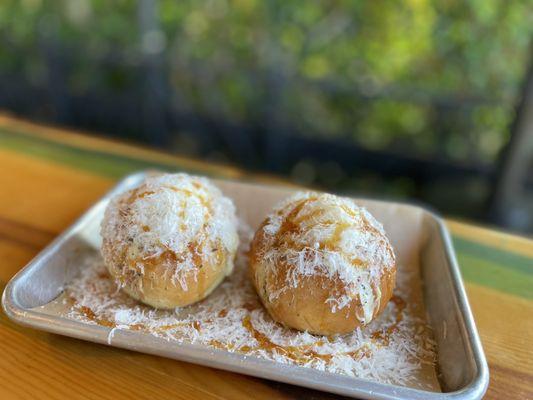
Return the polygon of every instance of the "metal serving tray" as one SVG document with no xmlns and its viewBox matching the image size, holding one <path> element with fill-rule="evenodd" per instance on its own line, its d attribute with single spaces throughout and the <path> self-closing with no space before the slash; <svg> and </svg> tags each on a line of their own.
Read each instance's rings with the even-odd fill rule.
<svg viewBox="0 0 533 400">
<path fill-rule="evenodd" d="M 419 264 L 422 281 L 424 302 L 437 344 L 438 356 L 438 378 L 442 393 L 419 390 L 406 387 L 383 384 L 357 378 L 324 372 L 309 368 L 287 365 L 195 344 L 175 344 L 142 332 L 116 330 L 111 345 L 123 348 L 181 360 L 348 396 L 370 399 L 477 399 L 482 397 L 488 385 L 489 375 L 487 364 L 465 292 L 449 235 L 440 218 L 422 208 L 403 204 L 357 199 L 357 203 L 366 207 L 383 223 L 394 246 L 410 253 L 409 257 Z M 136 186 L 146 177 L 146 171 L 127 177 L 90 209 L 76 222 L 48 246 L 11 280 L 3 293 L 2 304 L 7 315 L 16 322 L 34 328 L 107 345 L 110 328 L 87 324 L 42 312 L 37 307 L 47 304 L 61 294 L 63 286 L 77 273 L 80 259 L 85 251 L 99 247 L 99 227 L 107 202 L 115 194 Z M 272 204 L 295 190 L 228 181 L 216 181 L 220 188 L 235 201 L 237 208 L 254 228 Z"/>
</svg>

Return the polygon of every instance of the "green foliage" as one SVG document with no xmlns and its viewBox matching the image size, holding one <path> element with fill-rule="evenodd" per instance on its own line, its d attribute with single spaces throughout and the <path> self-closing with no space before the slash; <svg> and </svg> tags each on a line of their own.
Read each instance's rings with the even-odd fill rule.
<svg viewBox="0 0 533 400">
<path fill-rule="evenodd" d="M 75 93 L 90 89 L 120 91 L 136 85 L 136 70 L 152 55 L 162 54 L 168 81 L 176 98 L 191 110 L 238 123 L 259 124 L 267 118 L 273 118 L 305 135 L 342 136 L 370 148 L 415 152 L 425 156 L 439 156 L 468 161 L 493 162 L 509 138 L 509 126 L 529 59 L 530 42 L 533 32 L 533 9 L 529 0 L 462 0 L 352 1 L 164 0 L 157 2 L 156 32 L 143 32 L 138 17 L 140 1 L 70 0 L 3 0 L 0 9 L 0 72 L 23 71 L 29 82 L 45 85 L 48 66 L 43 58 L 43 44 L 59 43 L 69 60 L 68 88 Z"/>
</svg>

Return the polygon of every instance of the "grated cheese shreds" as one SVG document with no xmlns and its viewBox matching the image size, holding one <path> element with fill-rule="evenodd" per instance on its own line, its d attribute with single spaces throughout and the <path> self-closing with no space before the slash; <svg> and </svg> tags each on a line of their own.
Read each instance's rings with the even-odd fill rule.
<svg viewBox="0 0 533 400">
<path fill-rule="evenodd" d="M 217 265 L 217 259 L 224 250 L 233 256 L 239 243 L 236 228 L 235 208 L 231 200 L 223 195 L 221 191 L 206 178 L 177 173 L 157 175 L 149 177 L 138 187 L 113 198 L 106 209 L 101 228 L 103 243 L 102 251 L 107 264 L 116 269 L 122 285 L 126 286 L 125 280 L 129 278 L 128 284 L 132 285 L 145 275 L 144 261 L 155 258 L 169 251 L 174 255 L 173 261 L 165 265 L 174 285 L 179 283 L 185 292 L 187 288 L 187 277 L 191 274 L 196 277 L 199 263 L 193 260 L 201 259 L 201 265 Z M 224 274 L 229 274 L 233 267 L 230 260 Z M 194 244 L 194 252 L 190 249 Z"/>
<path fill-rule="evenodd" d="M 68 306 L 66 317 L 92 324 L 99 324 L 112 328 L 107 342 L 111 344 L 117 329 L 139 331 L 180 343 L 184 342 L 200 344 L 282 363 L 298 365 L 332 373 L 354 376 L 379 382 L 432 389 L 432 385 L 423 379 L 420 371 L 435 363 L 435 346 L 425 320 L 417 316 L 415 303 L 409 301 L 418 272 L 402 266 L 398 268 L 396 295 L 378 318 L 365 327 L 347 335 L 330 337 L 314 335 L 285 328 L 274 322 L 261 305 L 248 277 L 246 252 L 252 235 L 249 229 L 241 229 L 241 242 L 234 272 L 206 299 L 194 305 L 170 311 L 158 310 L 141 304 L 120 291 L 109 275 L 99 254 L 87 258 L 80 275 L 67 285 L 63 302 Z"/>
</svg>

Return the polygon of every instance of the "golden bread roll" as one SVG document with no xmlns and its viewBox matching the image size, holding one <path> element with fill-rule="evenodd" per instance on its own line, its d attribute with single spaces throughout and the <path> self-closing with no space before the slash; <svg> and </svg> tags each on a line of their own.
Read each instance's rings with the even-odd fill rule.
<svg viewBox="0 0 533 400">
<path fill-rule="evenodd" d="M 220 190 L 206 179 L 182 174 L 166 174 L 147 178 L 139 187 L 112 199 L 106 210 L 101 227 L 102 252 L 106 266 L 121 288 L 132 297 L 156 308 L 171 308 L 189 305 L 206 297 L 232 270 L 238 244 L 237 225 L 234 206 L 231 200 L 223 196 Z"/>
<path fill-rule="evenodd" d="M 267 217 L 257 231 L 251 245 L 250 256 L 250 269 L 253 282 L 261 300 L 273 319 L 289 327 L 317 334 L 330 335 L 348 333 L 360 326 L 366 325 L 382 311 L 391 297 L 395 285 L 396 265 L 392 247 L 382 227 L 366 209 L 357 206 L 352 200 L 328 194 L 312 193 L 298 193 L 277 206 L 271 215 Z"/>
</svg>

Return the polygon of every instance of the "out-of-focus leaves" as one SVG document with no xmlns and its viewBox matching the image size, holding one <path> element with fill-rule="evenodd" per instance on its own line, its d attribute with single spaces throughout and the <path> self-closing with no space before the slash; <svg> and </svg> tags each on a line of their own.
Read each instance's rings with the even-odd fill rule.
<svg viewBox="0 0 533 400">
<path fill-rule="evenodd" d="M 154 0 L 157 18 L 156 31 L 143 33 L 138 22 L 141 1 L 71 0 L 3 0 L 0 6 L 0 74 L 5 75 L 22 72 L 33 85 L 47 85 L 50 52 L 59 51 L 67 65 L 65 81 L 69 92 L 80 93 L 90 89 L 99 92 L 133 90 L 139 85 L 139 70 L 150 56 L 161 54 L 170 94 L 192 112 L 250 126 L 263 126 L 266 120 L 274 120 L 296 134 L 347 138 L 367 147 L 492 164 L 509 137 L 509 125 L 530 55 L 529 47 L 533 31 L 533 10 L 528 0 L 409 0 L 401 3 L 390 0 L 359 2 L 345 0 L 321 2 L 236 0 Z"/>
</svg>

